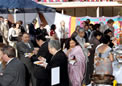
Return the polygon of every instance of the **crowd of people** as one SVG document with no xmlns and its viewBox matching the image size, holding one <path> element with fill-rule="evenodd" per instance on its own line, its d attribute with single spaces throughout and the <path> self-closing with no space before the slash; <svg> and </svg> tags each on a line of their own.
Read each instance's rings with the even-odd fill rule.
<svg viewBox="0 0 122 86">
<path fill-rule="evenodd" d="M 111 74 L 112 76 L 112 63 L 114 60 L 113 56 L 111 52 L 115 44 L 114 43 L 114 30 L 113 25 L 114 21 L 111 19 L 107 21 L 107 25 L 101 28 L 101 24 L 95 24 L 95 25 L 90 23 L 90 19 L 88 19 L 82 23 L 83 27 L 79 26 L 76 26 L 75 30 L 70 38 L 68 37 L 69 33 L 65 26 L 65 22 L 61 20 L 60 26 L 61 24 L 61 28 L 56 28 L 56 24 L 52 24 L 52 25 L 49 33 L 44 27 L 43 23 L 41 23 L 39 28 L 35 28 L 35 25 L 37 21 L 35 18 L 30 25 L 29 23 L 25 29 L 22 25 L 22 21 L 19 21 L 15 23 L 11 23 L 6 19 L 4 19 L 1 15 L 0 17 L 0 70 L 0 86 L 30 86 L 31 83 L 32 85 L 33 86 L 51 86 L 51 69 L 56 67 L 60 67 L 60 83 L 53 86 L 81 86 L 85 83 L 87 85 L 91 83 L 91 78 L 93 74 Z M 35 64 L 36 61 L 42 62 L 40 63 L 44 65 L 41 65 Z M 61 32 L 60 33 L 60 37 L 58 36 L 57 31 Z"/>
</svg>

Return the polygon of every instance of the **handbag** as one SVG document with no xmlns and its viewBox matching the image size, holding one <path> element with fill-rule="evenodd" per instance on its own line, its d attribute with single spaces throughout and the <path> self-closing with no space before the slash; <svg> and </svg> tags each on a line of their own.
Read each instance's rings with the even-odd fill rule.
<svg viewBox="0 0 122 86">
<path fill-rule="evenodd" d="M 18 39 L 18 37 L 14 37 L 11 35 L 10 34 L 9 40 L 12 41 L 17 41 Z"/>
</svg>

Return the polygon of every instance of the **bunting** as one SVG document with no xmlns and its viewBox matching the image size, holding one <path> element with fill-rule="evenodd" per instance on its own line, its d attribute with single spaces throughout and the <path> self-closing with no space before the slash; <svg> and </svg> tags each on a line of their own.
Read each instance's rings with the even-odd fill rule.
<svg viewBox="0 0 122 86">
<path fill-rule="evenodd" d="M 86 19 L 90 19 L 91 22 L 90 23 L 94 24 L 103 23 L 104 25 L 108 23 L 106 22 L 110 19 L 113 19 L 114 20 L 114 24 L 113 25 L 115 29 L 114 31 L 114 35 L 117 39 L 117 43 L 119 43 L 119 35 L 120 31 L 122 28 L 122 17 L 117 16 L 115 17 L 98 17 L 100 18 L 91 17 L 85 16 L 87 17 L 71 17 L 70 19 L 69 30 L 70 28 L 69 32 L 70 30 L 70 35 L 75 31 L 75 27 L 78 25 L 80 25 L 82 28 L 82 22 L 88 20 Z"/>
</svg>

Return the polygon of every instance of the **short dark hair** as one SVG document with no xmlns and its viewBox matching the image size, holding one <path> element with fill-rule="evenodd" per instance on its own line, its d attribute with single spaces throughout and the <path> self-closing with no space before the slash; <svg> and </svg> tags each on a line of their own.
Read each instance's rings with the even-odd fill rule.
<svg viewBox="0 0 122 86">
<path fill-rule="evenodd" d="M 24 23 L 22 22 L 24 21 L 20 20 L 17 22 L 22 25 Z"/>
<path fill-rule="evenodd" d="M 51 30 L 55 31 L 54 30 L 56 29 L 56 25 L 54 24 L 51 25 Z"/>
<path fill-rule="evenodd" d="M 107 44 L 111 41 L 110 38 L 110 36 L 106 35 L 105 34 L 102 38 L 102 43 Z"/>
<path fill-rule="evenodd" d="M 94 37 L 100 36 L 104 35 L 99 31 L 96 31 L 92 34 L 94 34 Z"/>
<path fill-rule="evenodd" d="M 85 20 L 88 21 L 90 22 L 90 19 Z"/>
<path fill-rule="evenodd" d="M 108 29 L 107 30 L 106 29 L 104 33 L 106 36 L 109 32 L 113 32 L 109 29 Z"/>
<path fill-rule="evenodd" d="M 1 50 L 4 54 L 8 54 L 6 55 L 10 58 L 16 57 L 16 53 L 14 48 L 11 46 L 8 45 L 4 46 Z"/>
<path fill-rule="evenodd" d="M 91 25 L 92 29 L 94 25 L 93 24 L 89 24 L 90 27 Z"/>
<path fill-rule="evenodd" d="M 17 24 L 13 23 L 12 22 L 11 27 L 15 28 L 17 26 L 15 25 Z"/>
<path fill-rule="evenodd" d="M 35 19 L 33 19 L 32 23 L 36 23 L 38 21 Z"/>
<path fill-rule="evenodd" d="M 37 40 L 40 41 L 38 40 L 46 41 L 46 39 L 44 35 L 42 34 L 36 36 L 36 40 Z"/>
<path fill-rule="evenodd" d="M 96 24 L 93 26 L 93 30 L 98 30 L 96 29 L 100 28 L 101 25 L 100 24 Z"/>
<path fill-rule="evenodd" d="M 110 24 L 115 22 L 114 21 L 113 19 L 109 19 L 107 22 L 108 23 Z"/>
<path fill-rule="evenodd" d="M 2 16 L 0 16 L 0 18 L 5 18 Z"/>
<path fill-rule="evenodd" d="M 29 33 L 25 32 L 20 36 L 23 36 L 24 34 L 31 35 Z"/>
</svg>

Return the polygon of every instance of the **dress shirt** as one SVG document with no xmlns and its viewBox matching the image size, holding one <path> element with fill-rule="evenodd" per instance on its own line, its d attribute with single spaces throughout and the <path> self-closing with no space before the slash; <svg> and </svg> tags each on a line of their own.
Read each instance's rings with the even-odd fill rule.
<svg viewBox="0 0 122 86">
<path fill-rule="evenodd" d="M 14 58 L 11 58 L 7 63 L 6 65 L 11 62 Z"/>
</svg>

